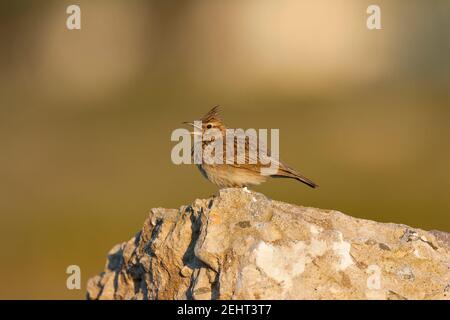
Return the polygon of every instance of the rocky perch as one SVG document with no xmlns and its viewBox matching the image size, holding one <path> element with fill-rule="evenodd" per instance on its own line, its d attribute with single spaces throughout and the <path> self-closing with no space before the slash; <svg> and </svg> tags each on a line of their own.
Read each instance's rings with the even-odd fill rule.
<svg viewBox="0 0 450 320">
<path fill-rule="evenodd" d="M 276 201 L 267 198 L 262 194 L 242 189 L 222 189 L 218 196 L 209 199 L 197 200 L 191 205 L 175 209 L 152 209 L 141 230 L 131 240 L 117 245 L 109 252 L 104 272 L 90 279 L 87 287 L 88 299 L 450 299 L 450 234 L 438 231 L 425 231 L 398 224 L 380 223 L 351 217 L 336 211 L 302 207 Z"/>
</svg>

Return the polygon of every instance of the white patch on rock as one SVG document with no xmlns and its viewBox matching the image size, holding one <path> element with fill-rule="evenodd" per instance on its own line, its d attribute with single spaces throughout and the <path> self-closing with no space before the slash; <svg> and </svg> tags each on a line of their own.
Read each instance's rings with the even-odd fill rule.
<svg viewBox="0 0 450 320">
<path fill-rule="evenodd" d="M 314 239 L 314 237 L 311 241 L 310 247 L 309 248 L 309 252 L 312 257 L 320 256 L 324 254 L 327 250 L 327 246 L 326 241 Z"/>
<path fill-rule="evenodd" d="M 414 251 L 415 252 L 413 252 L 416 257 L 420 258 L 421 257 L 419 252 L 416 248 Z"/>
<path fill-rule="evenodd" d="M 283 285 L 286 289 L 291 287 L 293 278 L 304 272 L 305 266 L 307 263 L 311 262 L 311 258 L 306 256 L 305 244 L 302 241 L 296 242 L 288 246 L 282 246 L 278 247 L 268 244 L 263 241 L 261 241 L 255 250 L 256 252 L 256 265 L 268 276 Z"/>
<path fill-rule="evenodd" d="M 318 234 L 321 232 L 322 232 L 323 229 L 318 226 L 314 225 L 310 225 L 310 230 L 311 234 L 317 235 Z"/>
<path fill-rule="evenodd" d="M 333 249 L 338 256 L 340 257 L 340 261 L 337 267 L 340 271 L 344 270 L 351 265 L 354 264 L 353 260 L 350 254 L 351 245 L 350 243 L 343 240 L 343 237 L 341 232 L 339 232 L 339 241 L 333 243 Z"/>
<path fill-rule="evenodd" d="M 303 241 L 297 241 L 285 246 L 275 246 L 262 241 L 259 243 L 255 250 L 256 256 L 256 264 L 265 274 L 279 283 L 286 289 L 292 287 L 294 278 L 303 273 L 307 264 L 312 262 L 313 258 L 323 255 L 327 250 L 327 245 L 325 241 L 316 239 L 312 239 L 310 244 L 306 245 Z"/>
</svg>

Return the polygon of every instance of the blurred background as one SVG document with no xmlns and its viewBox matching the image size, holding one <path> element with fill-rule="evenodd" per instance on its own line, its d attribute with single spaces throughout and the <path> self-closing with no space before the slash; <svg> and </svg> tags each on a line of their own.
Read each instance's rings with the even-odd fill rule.
<svg viewBox="0 0 450 320">
<path fill-rule="evenodd" d="M 217 192 L 217 188 L 202 177 L 194 166 L 176 166 L 171 161 L 171 133 L 183 121 L 197 119 L 216 104 L 221 104 L 224 121 L 232 128 L 280 128 L 281 159 L 321 185 L 317 191 L 293 181 L 274 179 L 255 189 L 271 198 L 300 205 L 340 210 L 355 217 L 406 224 L 424 229 L 450 230 L 450 89 L 450 1 L 400 0 L 395 1 L 335 0 L 120 1 L 110 0 L 70 1 L 19 1 L 0 2 L 0 239 L 2 247 L 0 259 L 0 298 L 84 299 L 87 279 L 103 270 L 107 252 L 115 244 L 130 239 L 141 227 L 151 207 L 176 208 L 197 198 L 206 198 Z M 82 30 L 66 30 L 66 7 L 72 4 L 81 5 Z M 367 6 L 375 3 L 381 7 L 382 30 L 369 31 L 366 26 Z M 82 290 L 67 290 L 65 269 L 72 264 L 81 266 Z"/>
</svg>

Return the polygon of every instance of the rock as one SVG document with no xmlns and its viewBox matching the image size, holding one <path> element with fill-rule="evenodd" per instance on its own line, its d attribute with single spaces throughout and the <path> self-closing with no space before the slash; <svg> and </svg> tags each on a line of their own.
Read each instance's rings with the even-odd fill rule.
<svg viewBox="0 0 450 320">
<path fill-rule="evenodd" d="M 354 218 L 336 211 L 301 207 L 268 199 L 263 194 L 237 189 L 222 189 L 215 198 L 194 201 L 192 205 L 184 206 L 179 209 L 152 209 L 142 229 L 130 241 L 114 246 L 109 253 L 104 272 L 88 281 L 88 299 L 450 299 L 450 248 L 449 235 L 439 231 L 428 232 L 403 225 L 383 223 Z"/>
</svg>

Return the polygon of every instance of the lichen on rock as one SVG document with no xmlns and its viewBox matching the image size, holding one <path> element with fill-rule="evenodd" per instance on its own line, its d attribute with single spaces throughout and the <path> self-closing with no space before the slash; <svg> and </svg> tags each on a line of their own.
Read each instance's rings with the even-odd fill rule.
<svg viewBox="0 0 450 320">
<path fill-rule="evenodd" d="M 259 193 L 230 188 L 221 190 L 217 196 L 209 199 L 197 200 L 191 205 L 175 209 L 152 209 L 142 229 L 130 241 L 114 246 L 109 253 L 104 272 L 88 281 L 88 299 L 450 299 L 450 238 L 447 233 L 439 231 L 428 232 L 403 225 L 383 223 L 354 218 L 336 211 L 302 207 L 271 200 Z"/>
</svg>

